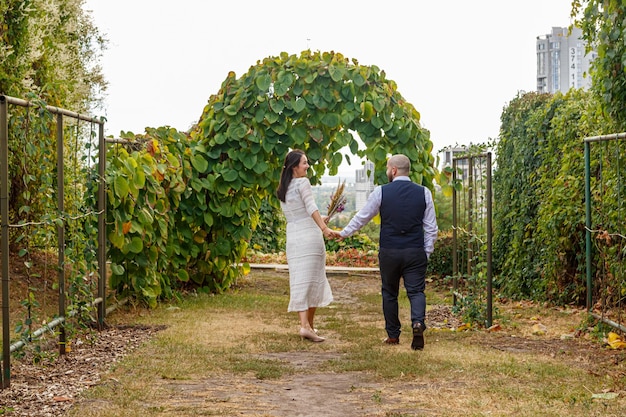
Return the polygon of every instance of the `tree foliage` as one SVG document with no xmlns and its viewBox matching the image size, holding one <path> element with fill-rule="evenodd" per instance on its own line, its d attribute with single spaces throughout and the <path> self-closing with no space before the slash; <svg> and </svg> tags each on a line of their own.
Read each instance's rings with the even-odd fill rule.
<svg viewBox="0 0 626 417">
<path fill-rule="evenodd" d="M 597 56 L 591 65 L 592 89 L 602 101 L 604 110 L 615 125 L 614 130 L 619 131 L 626 131 L 626 115 L 623 110 L 626 99 L 626 5 L 620 0 L 577 0 L 573 2 L 572 16 L 577 17 L 576 25 L 581 27 L 588 52 L 592 50 L 596 50 Z"/>
<path fill-rule="evenodd" d="M 97 62 L 100 53 L 105 46 L 105 41 L 82 8 L 83 0 L 7 0 L 0 3 L 0 93 L 29 100 L 33 105 L 25 110 L 14 106 L 9 115 L 9 161 L 11 222 L 16 222 L 18 218 L 24 221 L 36 219 L 56 209 L 53 177 L 56 167 L 56 157 L 55 118 L 45 109 L 46 105 L 70 109 L 78 113 L 88 113 L 99 100 L 106 86 Z M 89 134 L 89 125 L 75 126 L 69 122 L 63 126 L 67 138 L 75 138 L 74 133 L 82 129 L 82 136 Z M 66 149 L 75 155 L 84 155 L 86 143 L 82 141 L 76 143 L 66 143 Z M 83 182 L 79 179 L 72 179 L 71 172 L 67 183 Z"/>
<path fill-rule="evenodd" d="M 106 47 L 106 42 L 83 9 L 84 0 L 4 0 L 0 5 L 0 93 L 17 97 L 23 97 L 30 92 L 50 105 L 69 109 L 81 113 L 88 112 L 99 99 L 106 86 L 98 61 L 101 51 Z"/>
</svg>

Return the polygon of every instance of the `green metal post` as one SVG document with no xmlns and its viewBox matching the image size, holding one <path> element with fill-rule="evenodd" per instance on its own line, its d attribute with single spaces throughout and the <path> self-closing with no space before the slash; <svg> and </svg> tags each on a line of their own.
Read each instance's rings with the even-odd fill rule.
<svg viewBox="0 0 626 417">
<path fill-rule="evenodd" d="M 487 178 L 486 191 L 487 231 L 486 229 L 487 237 L 487 275 L 487 327 L 491 327 L 493 323 L 493 295 L 492 284 L 493 280 L 492 263 L 492 156 L 491 152 L 487 152 L 487 173 L 486 171 Z"/>
<path fill-rule="evenodd" d="M 65 232 L 66 222 L 64 218 L 61 224 L 57 225 L 58 247 L 58 272 L 59 318 L 65 318 L 66 303 L 65 272 Z M 63 124 L 63 115 L 59 112 L 57 115 L 57 205 L 59 215 L 64 215 L 64 157 Z M 59 354 L 63 356 L 66 352 L 66 339 L 65 324 L 59 325 Z"/>
<path fill-rule="evenodd" d="M 3 357 L 2 372 L 0 377 L 0 381 L 2 388 L 7 388 L 10 384 L 10 333 L 9 310 L 9 246 L 8 225 L 9 221 L 8 178 L 8 103 L 5 95 L 0 95 L 0 200 L 1 224 L 1 250 L 2 261 L 1 265 L 2 277 L 2 345 Z"/>
<path fill-rule="evenodd" d="M 585 140 L 584 145 L 585 177 L 585 200 L 586 222 L 586 268 L 587 290 L 587 297 L 586 306 L 588 311 L 591 311 L 592 305 L 592 270 L 591 225 L 591 198 L 590 163 L 590 142 Z"/>
<path fill-rule="evenodd" d="M 458 265 L 458 257 L 457 234 L 458 221 L 457 218 L 457 192 L 455 187 L 457 176 L 457 160 L 453 158 L 453 165 L 452 163 L 453 171 L 452 180 L 453 192 L 452 197 L 453 237 L 452 246 L 453 290 L 453 305 L 456 306 L 457 302 L 457 296 L 458 274 L 459 270 Z"/>
<path fill-rule="evenodd" d="M 98 261 L 99 276 L 98 285 L 98 297 L 102 300 L 98 307 L 98 325 L 101 330 L 103 327 L 106 314 L 106 284 L 107 280 L 106 269 L 106 185 L 105 181 L 106 161 L 106 143 L 104 135 L 104 122 L 99 123 L 99 142 L 98 173 L 99 180 L 97 204 L 98 214 L 98 253 L 97 251 Z"/>
</svg>

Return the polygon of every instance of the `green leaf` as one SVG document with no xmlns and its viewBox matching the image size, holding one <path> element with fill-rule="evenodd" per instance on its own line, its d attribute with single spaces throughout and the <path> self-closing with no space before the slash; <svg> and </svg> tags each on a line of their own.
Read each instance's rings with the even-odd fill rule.
<svg viewBox="0 0 626 417">
<path fill-rule="evenodd" d="M 231 241 L 225 238 L 221 237 L 217 239 L 216 248 L 216 254 L 219 256 L 226 256 L 230 253 L 231 247 Z"/>
<path fill-rule="evenodd" d="M 228 115 L 230 116 L 234 116 L 237 114 L 238 110 L 238 106 L 234 105 L 229 105 L 224 108 L 224 112 Z"/>
<path fill-rule="evenodd" d="M 144 188 L 145 184 L 146 177 L 143 168 L 138 166 L 135 172 L 135 175 L 133 179 L 133 182 L 136 188 L 139 189 Z"/>
<path fill-rule="evenodd" d="M 291 137 L 295 145 L 303 145 L 306 140 L 307 136 L 308 136 L 306 127 L 302 125 L 297 125 L 292 128 L 291 133 Z"/>
<path fill-rule="evenodd" d="M 387 155 L 387 151 L 381 146 L 377 146 L 374 153 L 375 157 L 375 160 L 379 161 L 383 161 L 386 160 Z"/>
<path fill-rule="evenodd" d="M 353 81 L 356 86 L 361 87 L 365 84 L 366 81 L 364 77 L 359 73 L 358 73 L 354 75 L 353 80 Z"/>
<path fill-rule="evenodd" d="M 322 131 L 319 129 L 312 129 L 309 133 L 310 137 L 316 142 L 318 143 L 322 141 L 324 137 Z"/>
<path fill-rule="evenodd" d="M 136 254 L 140 253 L 143 249 L 143 241 L 140 237 L 136 236 L 134 236 L 128 246 L 128 250 L 131 252 Z"/>
<path fill-rule="evenodd" d="M 257 156 L 253 154 L 247 153 L 244 155 L 243 162 L 244 166 L 248 169 L 251 169 L 256 165 L 257 161 Z"/>
<path fill-rule="evenodd" d="M 192 156 L 191 161 L 193 167 L 200 173 L 204 173 L 207 171 L 208 167 L 208 163 L 202 155 L 196 154 Z"/>
<path fill-rule="evenodd" d="M 179 281 L 184 282 L 188 282 L 189 280 L 189 275 L 186 270 L 180 269 L 177 274 Z"/>
<path fill-rule="evenodd" d="M 232 182 L 236 180 L 239 176 L 238 172 L 236 170 L 232 169 L 227 169 L 229 170 L 225 170 L 222 175 L 225 181 L 230 182 Z"/>
<path fill-rule="evenodd" d="M 345 74 L 345 68 L 337 65 L 329 65 L 329 66 L 328 70 L 332 80 L 336 82 L 338 82 L 342 80 Z"/>
<path fill-rule="evenodd" d="M 108 236 L 109 242 L 115 247 L 121 250 L 124 244 L 124 235 L 120 232 L 121 233 L 110 232 Z"/>
<path fill-rule="evenodd" d="M 270 100 L 270 107 L 274 113 L 275 113 L 279 114 L 283 112 L 285 105 L 284 101 L 281 99 Z"/>
<path fill-rule="evenodd" d="M 111 272 L 115 275 L 123 275 L 125 271 L 125 268 L 121 265 L 115 263 L 111 263 L 110 269 L 111 267 Z"/>
<path fill-rule="evenodd" d="M 328 127 L 330 128 L 334 128 L 338 127 L 341 123 L 341 119 L 339 115 L 334 113 L 326 113 L 322 119 L 322 123 Z"/>
<path fill-rule="evenodd" d="M 298 97 L 292 105 L 295 112 L 298 113 L 302 112 L 306 107 L 306 101 L 300 97 Z"/>
<path fill-rule="evenodd" d="M 124 200 L 128 195 L 129 191 L 129 187 L 128 182 L 125 178 L 120 175 L 118 175 L 115 179 L 114 184 L 115 194 L 122 200 Z"/>
<path fill-rule="evenodd" d="M 207 211 L 205 211 L 203 215 L 204 223 L 206 225 L 210 227 L 214 225 L 213 217 L 211 213 Z"/>
<path fill-rule="evenodd" d="M 264 174 L 269 168 L 268 164 L 264 161 L 259 161 L 253 168 L 254 172 L 258 174 Z"/>
<path fill-rule="evenodd" d="M 138 221 L 143 225 L 151 225 L 154 221 L 154 219 L 146 207 L 143 207 L 138 213 Z"/>
<path fill-rule="evenodd" d="M 272 81 L 270 75 L 268 74 L 262 74 L 257 77 L 255 81 L 257 88 L 263 92 L 269 91 L 268 90 Z"/>
</svg>

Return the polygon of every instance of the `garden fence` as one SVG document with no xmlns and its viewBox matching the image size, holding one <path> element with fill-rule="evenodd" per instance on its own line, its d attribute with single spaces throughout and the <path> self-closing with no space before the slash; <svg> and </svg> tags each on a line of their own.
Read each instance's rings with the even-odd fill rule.
<svg viewBox="0 0 626 417">
<path fill-rule="evenodd" d="M 66 340 L 65 323 L 77 310 L 66 311 L 67 305 L 66 270 L 75 266 L 65 264 L 68 251 L 75 247 L 77 252 L 86 249 L 76 236 L 71 235 L 72 231 L 89 226 L 90 222 L 97 223 L 97 243 L 92 245 L 97 271 L 86 271 L 87 275 L 97 278 L 97 295 L 87 307 L 97 309 L 97 324 L 102 327 L 107 310 L 105 300 L 106 279 L 105 188 L 105 155 L 104 121 L 67 110 L 0 94 L 0 197 L 2 304 L 2 363 L 0 367 L 0 384 L 3 389 L 10 385 L 10 358 L 12 352 L 21 348 L 27 343 L 58 326 L 58 342 L 60 354 L 66 354 Z M 36 331 L 29 331 L 28 336 L 11 345 L 10 296 L 10 234 L 27 228 L 52 230 L 50 242 L 56 242 L 57 252 L 57 263 L 55 269 L 58 281 L 58 315 Z M 29 132 L 29 128 L 43 118 L 50 121 L 49 126 L 56 126 L 56 156 L 50 157 L 52 165 L 56 157 L 56 172 L 42 174 L 56 197 L 57 206 L 53 213 L 46 213 L 37 221 L 25 221 L 19 217 L 27 212 L 27 208 L 10 207 L 10 194 L 20 181 L 26 182 L 32 178 L 9 178 L 10 155 L 9 150 L 10 139 L 22 138 L 25 152 L 48 143 L 54 148 L 53 138 L 45 136 L 52 133 L 44 128 Z M 97 190 L 96 196 L 90 196 L 95 207 L 64 207 L 68 193 L 65 188 L 67 170 L 78 166 L 78 160 L 86 155 L 79 155 L 79 139 L 81 135 L 81 121 L 89 123 L 88 127 L 90 139 L 95 135 L 95 126 L 98 126 L 97 141 L 98 153 L 85 159 L 88 165 L 86 172 L 91 173 L 94 186 Z M 75 192 L 77 200 L 83 198 L 87 187 L 79 182 L 76 174 L 73 179 L 77 182 L 69 192 Z M 48 198 L 53 201 L 50 195 L 37 195 L 42 189 L 25 190 L 32 200 Z M 29 294 L 23 304 L 28 306 L 28 325 L 32 325 L 30 315 L 30 308 L 36 305 Z M 68 138 L 68 132 L 75 132 L 73 138 Z M 31 166 L 23 168 L 33 170 L 38 167 Z M 67 230 L 70 234 L 69 239 L 65 238 Z M 96 161 L 95 168 L 91 161 Z"/>
<path fill-rule="evenodd" d="M 587 310 L 595 318 L 626 333 L 626 278 L 624 273 L 626 264 L 626 184 L 624 176 L 626 168 L 626 133 L 614 134 L 584 138 L 586 225 L 585 230 L 586 252 Z"/>
<path fill-rule="evenodd" d="M 453 187 L 453 281 L 454 305 L 462 309 L 465 317 L 481 322 L 490 328 L 493 320 L 492 311 L 492 161 L 490 152 L 486 154 L 457 157 L 453 158 L 453 182 L 456 186 L 460 180 L 463 186 L 457 192 L 457 186 Z"/>
</svg>

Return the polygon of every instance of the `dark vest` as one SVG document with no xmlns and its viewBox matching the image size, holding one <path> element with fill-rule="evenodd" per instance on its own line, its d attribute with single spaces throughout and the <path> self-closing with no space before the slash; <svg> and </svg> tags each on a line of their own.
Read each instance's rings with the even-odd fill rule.
<svg viewBox="0 0 626 417">
<path fill-rule="evenodd" d="M 426 206 L 424 187 L 409 181 L 398 180 L 382 186 L 382 199 L 380 209 L 381 222 L 380 237 L 380 247 L 394 249 L 424 247 L 423 219 Z"/>
</svg>

